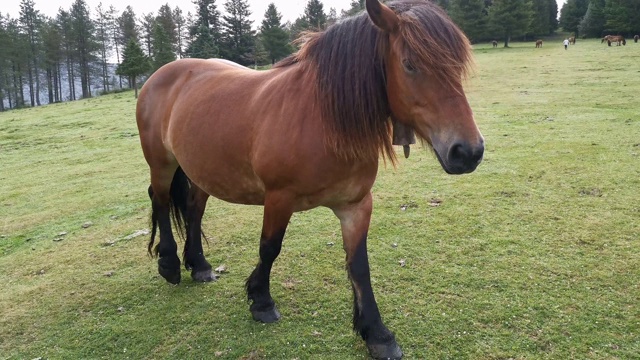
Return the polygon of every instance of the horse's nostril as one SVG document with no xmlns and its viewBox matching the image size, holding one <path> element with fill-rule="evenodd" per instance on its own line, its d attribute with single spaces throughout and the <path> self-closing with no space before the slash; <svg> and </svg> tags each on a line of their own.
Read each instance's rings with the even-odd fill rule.
<svg viewBox="0 0 640 360">
<path fill-rule="evenodd" d="M 459 143 L 457 143 L 451 146 L 449 153 L 449 160 L 452 162 L 457 162 L 464 161 L 464 159 L 468 157 L 468 152 L 467 150 L 468 146 L 464 146 L 466 145 Z"/>
<path fill-rule="evenodd" d="M 455 143 L 450 147 L 448 155 L 448 170 L 452 173 L 465 173 L 473 171 L 478 165 L 483 158 L 484 148 L 483 144 L 474 147 L 465 142 L 458 142 L 460 143 Z"/>
</svg>

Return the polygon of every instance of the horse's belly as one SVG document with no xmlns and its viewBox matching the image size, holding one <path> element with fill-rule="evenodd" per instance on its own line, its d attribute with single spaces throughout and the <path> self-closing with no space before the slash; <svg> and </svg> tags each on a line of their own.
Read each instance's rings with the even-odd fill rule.
<svg viewBox="0 0 640 360">
<path fill-rule="evenodd" d="M 250 171 L 231 171 L 228 169 L 223 169 L 210 173 L 196 173 L 192 178 L 186 168 L 185 171 L 192 181 L 208 194 L 222 200 L 233 203 L 249 205 L 263 205 L 265 195 L 264 185 L 261 180 Z"/>
</svg>

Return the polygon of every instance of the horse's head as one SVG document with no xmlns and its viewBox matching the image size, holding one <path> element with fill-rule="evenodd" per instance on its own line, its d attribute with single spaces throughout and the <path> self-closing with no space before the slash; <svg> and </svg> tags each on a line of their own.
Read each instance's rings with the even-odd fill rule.
<svg viewBox="0 0 640 360">
<path fill-rule="evenodd" d="M 482 160 L 484 149 L 483 138 L 474 120 L 473 114 L 462 88 L 462 80 L 471 61 L 471 50 L 468 40 L 463 34 L 438 7 L 428 2 L 412 1 L 390 3 L 388 7 L 377 0 L 366 0 L 367 11 L 374 24 L 388 35 L 388 44 L 383 51 L 386 75 L 388 99 L 392 118 L 414 129 L 419 136 L 431 145 L 444 170 L 452 175 L 472 172 Z"/>
</svg>

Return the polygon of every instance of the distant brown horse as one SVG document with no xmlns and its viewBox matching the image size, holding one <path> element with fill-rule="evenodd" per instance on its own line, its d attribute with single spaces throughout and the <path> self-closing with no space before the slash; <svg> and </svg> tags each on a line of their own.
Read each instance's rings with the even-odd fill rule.
<svg viewBox="0 0 640 360">
<path fill-rule="evenodd" d="M 608 44 L 608 46 L 611 46 L 612 43 L 616 43 L 616 46 L 620 46 L 622 44 L 623 46 L 626 45 L 626 41 L 624 37 L 620 35 L 609 35 L 607 40 Z"/>
<path fill-rule="evenodd" d="M 498 46 L 498 42 L 497 40 L 493 40 L 492 42 L 493 48 L 496 48 Z"/>
<path fill-rule="evenodd" d="M 640 35 L 635 35 L 634 38 L 634 42 L 637 43 L 640 38 Z"/>
<path fill-rule="evenodd" d="M 569 37 L 568 40 L 570 44 L 575 45 L 576 39 L 575 37 Z"/>
<path fill-rule="evenodd" d="M 373 294 L 367 252 L 367 239 L 373 200 L 371 192 L 377 173 L 380 156 L 396 162 L 391 133 L 392 122 L 413 129 L 433 150 L 444 171 L 452 175 L 473 172 L 482 160 L 484 144 L 461 85 L 473 57 L 469 41 L 440 8 L 428 1 L 406 0 L 382 4 L 376 0 L 366 0 L 366 12 L 336 23 L 323 32 L 307 34 L 299 51 L 265 71 L 256 71 L 222 60 L 183 59 L 167 64 L 152 75 L 141 90 L 136 113 L 142 149 L 151 174 L 152 231 L 148 249 L 151 253 L 158 231 L 158 272 L 169 282 L 175 284 L 181 281 L 180 261 L 172 225 L 185 232 L 184 264 L 195 281 L 211 281 L 216 279 L 202 251 L 201 222 L 209 195 L 232 203 L 264 206 L 258 263 L 245 284 L 253 319 L 268 323 L 277 321 L 281 316 L 270 293 L 270 276 L 273 263 L 280 251 L 287 226 L 293 213 L 321 206 L 330 208 L 340 221 L 348 273 L 354 296 L 353 325 L 365 341 L 371 356 L 377 359 L 400 359 L 403 354 L 392 333 L 383 323 Z"/>
<path fill-rule="evenodd" d="M 543 44 L 543 41 L 541 40 L 537 40 L 535 44 L 536 49 L 537 48 L 541 48 Z"/>
</svg>

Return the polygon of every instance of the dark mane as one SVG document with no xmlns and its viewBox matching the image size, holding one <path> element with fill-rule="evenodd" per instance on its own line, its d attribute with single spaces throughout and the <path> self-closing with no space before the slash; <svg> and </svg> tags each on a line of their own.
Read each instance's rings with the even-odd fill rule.
<svg viewBox="0 0 640 360">
<path fill-rule="evenodd" d="M 318 89 L 318 98 L 330 135 L 326 144 L 346 159 L 376 159 L 380 153 L 395 163 L 395 154 L 391 140 L 390 111 L 386 89 L 384 56 L 389 45 L 389 38 L 371 22 L 367 12 L 342 20 L 322 32 L 303 34 L 301 38 L 302 45 L 299 51 L 276 64 L 275 68 L 301 64 L 309 67 L 315 72 Z M 468 40 L 439 7 L 426 0 L 406 0 L 387 3 L 398 15 L 400 22 L 400 30 L 406 44 L 405 55 L 421 70 L 448 84 L 457 83 L 464 77 L 471 60 L 471 50 Z"/>
</svg>

